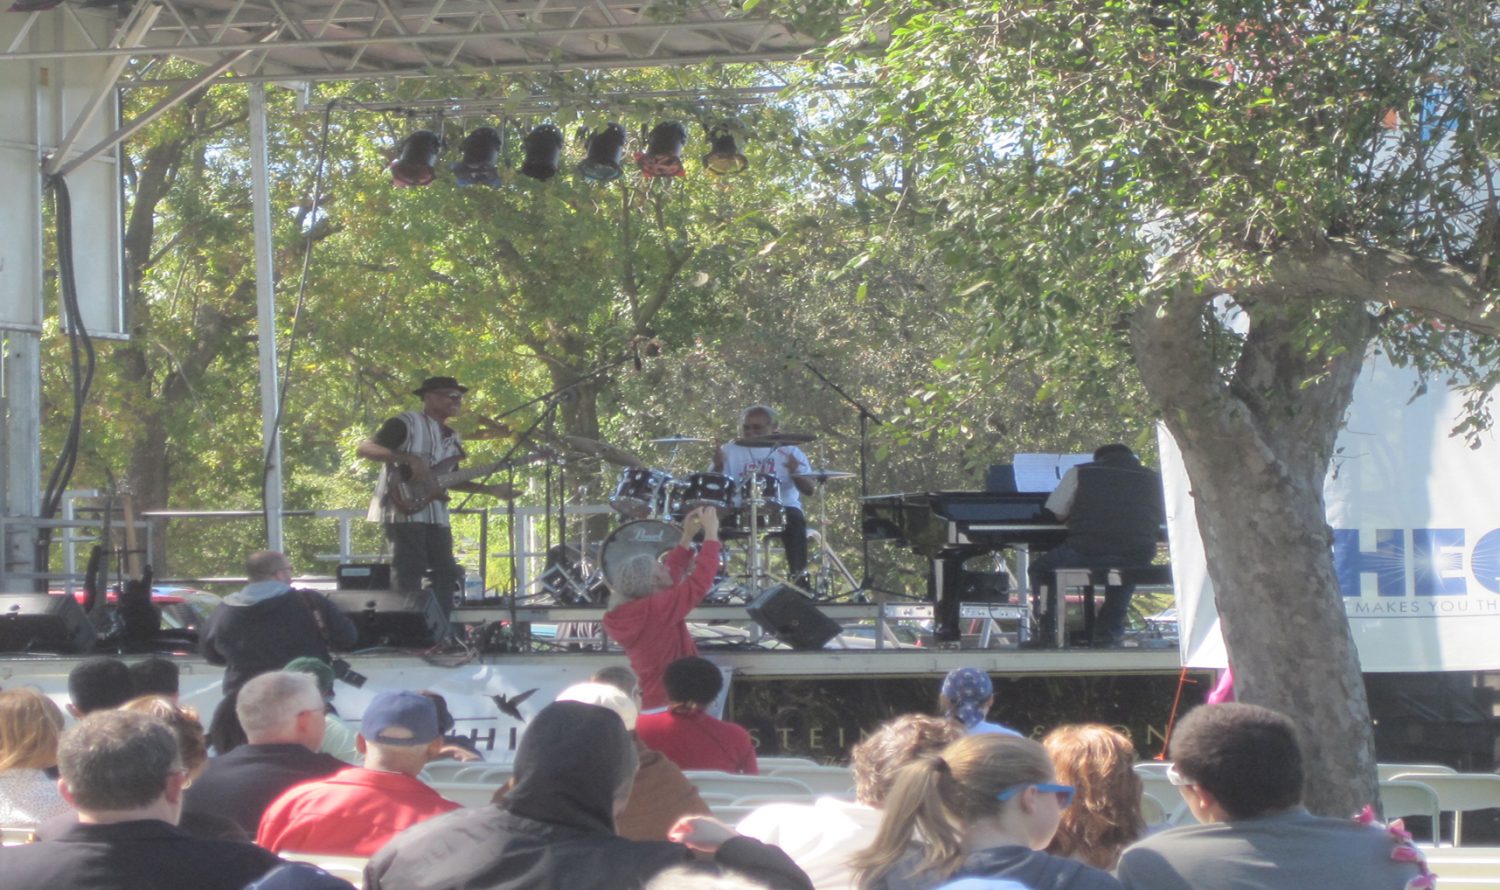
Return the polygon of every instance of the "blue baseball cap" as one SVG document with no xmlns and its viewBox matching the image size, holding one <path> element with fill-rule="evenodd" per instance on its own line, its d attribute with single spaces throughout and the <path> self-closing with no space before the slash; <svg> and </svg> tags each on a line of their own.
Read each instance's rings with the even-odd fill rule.
<svg viewBox="0 0 1500 890">
<path fill-rule="evenodd" d="M 949 716 L 964 724 L 965 728 L 971 728 L 983 720 L 985 715 L 984 704 L 994 692 L 992 680 L 987 673 L 975 668 L 958 668 L 949 673 L 942 684 L 941 693 L 948 701 L 950 706 Z"/>
<path fill-rule="evenodd" d="M 428 744 L 439 736 L 439 725 L 436 707 L 430 699 L 415 692 L 403 691 L 381 693 L 374 698 L 366 708 L 361 719 L 360 734 L 367 742 L 395 746 L 415 746 Z"/>
</svg>

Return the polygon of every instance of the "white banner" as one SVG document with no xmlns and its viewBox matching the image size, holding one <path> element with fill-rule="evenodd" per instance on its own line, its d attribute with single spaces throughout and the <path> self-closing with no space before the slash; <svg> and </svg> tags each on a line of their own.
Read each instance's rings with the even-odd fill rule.
<svg viewBox="0 0 1500 890">
<path fill-rule="evenodd" d="M 1334 532 L 1334 557 L 1349 622 L 1365 672 L 1467 671 L 1500 669 L 1500 555 L 1500 437 L 1486 432 L 1476 449 L 1448 433 L 1463 417 L 1461 393 L 1437 383 L 1414 399 L 1417 375 L 1375 355 L 1365 365 L 1324 486 L 1328 520 Z M 1159 432 L 1184 664 L 1195 667 L 1224 667 L 1225 653 L 1183 463 L 1172 437 L 1162 428 Z"/>
<path fill-rule="evenodd" d="M 429 664 L 415 656 L 370 656 L 348 658 L 354 670 L 367 678 L 361 687 L 336 680 L 333 703 L 342 719 L 357 732 L 364 709 L 374 696 L 385 691 L 433 691 L 443 696 L 456 723 L 452 734 L 471 737 L 487 763 L 510 764 L 527 722 L 569 686 L 590 680 L 592 668 L 562 658 L 546 665 L 505 663 L 475 664 L 447 667 Z M 0 659 L 0 688 L 32 687 L 50 696 L 66 713 L 68 672 L 83 659 Z M 221 698 L 222 670 L 197 659 L 174 659 L 180 667 L 179 702 L 197 709 L 205 728 Z M 707 712 L 722 717 L 732 680 L 733 668 L 721 666 L 725 687 Z M 497 696 L 519 713 L 519 718 L 503 711 Z M 140 660 L 139 656 L 128 656 L 125 662 Z"/>
</svg>

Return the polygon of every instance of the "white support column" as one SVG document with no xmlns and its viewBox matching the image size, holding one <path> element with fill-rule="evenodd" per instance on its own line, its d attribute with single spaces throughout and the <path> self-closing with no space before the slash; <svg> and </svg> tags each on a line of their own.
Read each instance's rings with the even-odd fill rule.
<svg viewBox="0 0 1500 890">
<path fill-rule="evenodd" d="M 41 389 L 40 336 L 35 333 L 11 330 L 5 333 L 5 348 L 0 378 L 3 382 L 3 439 L 0 450 L 3 455 L 3 512 L 5 516 L 32 519 L 40 515 L 41 487 L 40 437 Z M 10 572 L 30 572 L 35 570 L 35 528 L 24 524 L 8 525 L 8 533 L 0 544 L 3 549 L 3 559 L 0 563 L 0 590 L 28 590 L 31 582 L 6 579 Z"/>
<path fill-rule="evenodd" d="M 278 551 L 284 550 L 283 517 L 283 483 L 280 440 L 277 430 L 279 419 L 279 389 L 277 359 L 274 265 L 268 170 L 268 135 L 264 84 L 256 83 L 249 86 L 250 159 L 252 178 L 252 208 L 255 248 L 256 285 L 258 313 L 259 369 L 263 439 L 262 455 L 266 458 L 265 501 L 267 549 Z"/>
</svg>

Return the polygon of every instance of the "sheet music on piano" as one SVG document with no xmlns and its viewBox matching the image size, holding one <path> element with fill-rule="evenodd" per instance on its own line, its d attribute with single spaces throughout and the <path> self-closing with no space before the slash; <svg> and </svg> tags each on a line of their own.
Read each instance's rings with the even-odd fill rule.
<svg viewBox="0 0 1500 890">
<path fill-rule="evenodd" d="M 1023 492 L 1042 492 L 1049 493 L 1054 491 L 1069 468 L 1092 461 L 1092 454 L 1016 453 L 1013 462 L 1017 488 Z"/>
</svg>

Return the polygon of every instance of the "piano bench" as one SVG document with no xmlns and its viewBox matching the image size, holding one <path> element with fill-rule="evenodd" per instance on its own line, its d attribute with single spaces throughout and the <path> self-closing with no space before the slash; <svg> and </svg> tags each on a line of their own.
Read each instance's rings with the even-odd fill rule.
<svg viewBox="0 0 1500 890">
<path fill-rule="evenodd" d="M 1065 648 L 1067 642 L 1066 619 L 1066 591 L 1070 588 L 1083 588 L 1085 633 L 1089 646 L 1094 644 L 1095 610 L 1094 587 L 1101 582 L 1107 586 L 1132 585 L 1163 585 L 1172 583 L 1171 565 L 1142 565 L 1113 567 L 1098 569 L 1075 567 L 1055 569 L 1053 587 L 1043 595 L 1049 599 L 1054 618 L 1055 644 L 1056 648 Z"/>
</svg>

